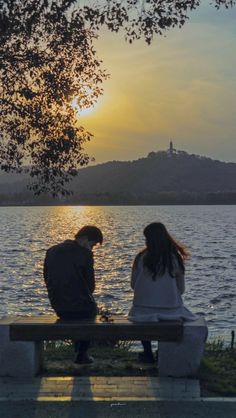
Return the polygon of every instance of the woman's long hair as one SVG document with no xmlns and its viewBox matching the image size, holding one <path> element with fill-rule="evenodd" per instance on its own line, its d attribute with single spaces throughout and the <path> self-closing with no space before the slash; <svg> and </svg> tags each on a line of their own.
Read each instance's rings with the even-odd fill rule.
<svg viewBox="0 0 236 418">
<path fill-rule="evenodd" d="M 161 276 L 165 273 L 166 269 L 173 278 L 174 276 L 174 259 L 175 259 L 184 273 L 185 269 L 184 263 L 188 255 L 187 250 L 179 243 L 174 240 L 168 232 L 164 224 L 157 222 L 159 223 L 152 223 L 145 227 L 144 231 L 144 235 L 146 239 L 146 249 L 142 252 L 144 255 L 143 260 L 143 264 L 152 274 L 153 281 L 157 276 Z"/>
</svg>

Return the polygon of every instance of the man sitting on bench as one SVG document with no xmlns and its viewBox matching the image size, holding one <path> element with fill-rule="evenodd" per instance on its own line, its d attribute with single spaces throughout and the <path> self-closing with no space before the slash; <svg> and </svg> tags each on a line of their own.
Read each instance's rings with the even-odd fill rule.
<svg viewBox="0 0 236 418">
<path fill-rule="evenodd" d="M 64 320 L 70 320 L 93 319 L 97 313 L 97 306 L 93 296 L 95 285 L 92 248 L 98 243 L 102 244 L 103 240 L 103 236 L 101 230 L 94 226 L 85 226 L 77 232 L 74 240 L 67 240 L 51 247 L 47 251 L 44 263 L 44 277 L 51 305 L 58 317 Z M 93 362 L 93 358 L 89 356 L 87 352 L 90 342 L 88 341 L 78 341 L 75 343 L 76 355 L 75 363 L 86 364 Z"/>
</svg>

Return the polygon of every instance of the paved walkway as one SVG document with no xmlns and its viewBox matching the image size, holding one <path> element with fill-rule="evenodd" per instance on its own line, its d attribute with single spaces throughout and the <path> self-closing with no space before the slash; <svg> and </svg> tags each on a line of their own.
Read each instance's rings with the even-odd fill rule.
<svg viewBox="0 0 236 418">
<path fill-rule="evenodd" d="M 0 378 L 0 418 L 125 418 L 232 418 L 236 418 L 236 399 L 212 398 L 200 398 L 200 389 L 198 380 L 146 377 L 44 377 L 30 379 Z"/>
<path fill-rule="evenodd" d="M 44 377 L 40 378 L 0 378 L 0 401 L 29 401 L 33 400 L 44 401 L 67 401 L 71 400 L 76 401 L 96 401 L 141 401 L 172 400 L 196 400 L 200 398 L 200 389 L 199 380 L 149 377 Z"/>
</svg>

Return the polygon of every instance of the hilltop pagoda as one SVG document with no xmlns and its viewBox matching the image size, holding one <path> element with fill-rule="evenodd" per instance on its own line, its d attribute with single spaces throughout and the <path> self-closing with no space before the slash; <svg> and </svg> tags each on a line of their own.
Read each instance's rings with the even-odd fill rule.
<svg viewBox="0 0 236 418">
<path fill-rule="evenodd" d="M 177 153 L 177 151 L 173 146 L 173 142 L 171 139 L 169 146 L 169 150 L 168 148 L 167 152 L 169 155 L 173 155 L 173 154 Z"/>
</svg>

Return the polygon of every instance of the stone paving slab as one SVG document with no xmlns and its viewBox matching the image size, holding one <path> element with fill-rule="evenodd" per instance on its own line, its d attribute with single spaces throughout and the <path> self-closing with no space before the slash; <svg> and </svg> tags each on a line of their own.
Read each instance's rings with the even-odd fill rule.
<svg viewBox="0 0 236 418">
<path fill-rule="evenodd" d="M 58 400 L 66 401 L 71 400 L 99 400 L 103 401 L 110 400 L 116 400 L 137 401 L 170 399 L 173 400 L 189 400 L 194 399 L 196 400 L 200 398 L 200 388 L 199 381 L 192 379 L 145 377 L 41 377 L 36 378 L 0 378 L 0 401 L 9 400 L 13 401 L 26 400 L 39 400 L 43 401 Z"/>
</svg>

